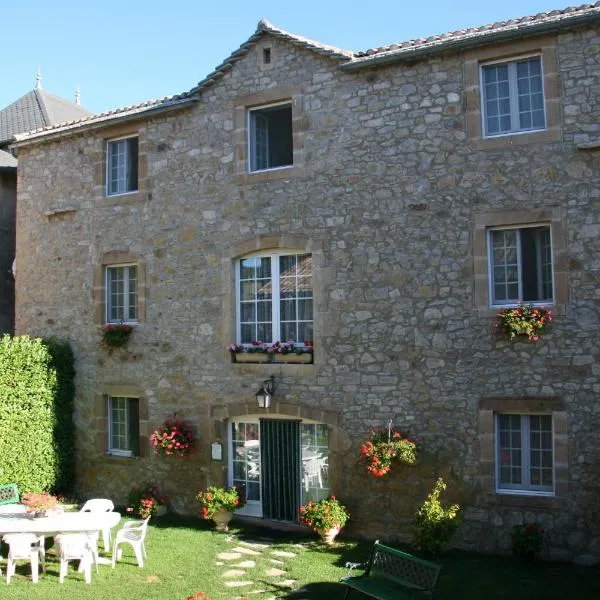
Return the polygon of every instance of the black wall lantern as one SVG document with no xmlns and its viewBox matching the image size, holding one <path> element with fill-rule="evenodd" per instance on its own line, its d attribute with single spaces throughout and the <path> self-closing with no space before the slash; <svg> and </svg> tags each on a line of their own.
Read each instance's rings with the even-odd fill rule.
<svg viewBox="0 0 600 600">
<path fill-rule="evenodd" d="M 274 376 L 272 376 L 268 379 L 263 381 L 261 387 L 257 390 L 256 394 L 256 398 L 259 408 L 263 408 L 266 409 L 270 407 L 271 401 L 274 394 L 275 386 Z"/>
</svg>

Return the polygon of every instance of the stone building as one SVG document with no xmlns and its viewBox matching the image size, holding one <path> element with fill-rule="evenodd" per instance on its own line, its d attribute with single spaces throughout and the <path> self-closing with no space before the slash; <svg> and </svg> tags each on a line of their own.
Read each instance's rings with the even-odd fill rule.
<svg viewBox="0 0 600 600">
<path fill-rule="evenodd" d="M 350 507 L 349 533 L 410 541 L 413 514 L 441 473 L 449 485 L 446 499 L 463 505 L 463 519 L 455 544 L 485 551 L 508 551 L 513 524 L 538 520 L 548 532 L 552 559 L 599 551 L 600 299 L 600 3 L 355 53 L 320 44 L 261 22 L 249 40 L 188 93 L 17 136 L 19 183 L 17 231 L 17 333 L 68 338 L 77 358 L 78 492 L 124 501 L 131 483 L 156 482 L 164 488 L 177 510 L 195 510 L 194 493 L 208 484 L 243 484 L 249 501 L 243 512 L 250 516 L 294 521 L 300 501 L 334 492 Z M 368 476 L 358 449 L 373 427 L 385 427 L 390 422 L 419 439 L 420 459 L 415 467 L 397 465 L 386 478 Z M 495 330 L 495 313 L 522 300 L 553 309 L 554 321 L 538 342 L 510 341 Z M 147 436 L 174 411 L 195 428 L 199 446 L 191 457 L 171 459 L 152 455 Z M 262 364 L 263 354 L 229 354 L 229 343 L 294 339 L 299 352 L 314 344 L 312 363 L 289 364 L 287 355 Z M 127 347 L 110 351 L 99 346 L 101 325 L 122 320 L 135 325 Z M 272 375 L 276 386 L 270 409 L 258 408 L 254 393 Z"/>
<path fill-rule="evenodd" d="M 6 107 L 0 110 L 0 334 L 14 332 L 14 282 L 12 269 L 15 253 L 15 231 L 16 211 L 17 159 L 9 149 L 12 138 L 16 134 L 89 116 L 89 112 L 79 105 L 79 100 L 74 103 L 50 93 L 41 87 L 41 74 L 38 73 L 35 88 Z"/>
</svg>

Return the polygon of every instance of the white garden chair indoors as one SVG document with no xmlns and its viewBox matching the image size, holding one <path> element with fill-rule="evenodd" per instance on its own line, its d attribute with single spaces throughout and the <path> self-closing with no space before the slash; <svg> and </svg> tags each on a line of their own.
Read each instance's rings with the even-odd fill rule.
<svg viewBox="0 0 600 600">
<path fill-rule="evenodd" d="M 114 509 L 114 503 L 109 499 L 95 498 L 97 499 L 91 499 L 86 502 L 80 510 L 80 512 L 112 512 Z M 102 532 L 103 541 L 104 547 L 107 552 L 110 550 L 111 534 L 110 528 L 105 528 Z"/>
<path fill-rule="evenodd" d="M 144 520 L 132 521 L 127 522 L 122 529 L 117 532 L 114 543 L 112 557 L 112 567 L 114 568 L 117 560 L 122 559 L 122 548 L 118 547 L 122 544 L 126 543 L 131 545 L 134 551 L 139 568 L 143 568 L 144 564 L 144 559 L 147 558 L 144 542 L 146 536 L 148 524 L 150 517 Z"/>
<path fill-rule="evenodd" d="M 39 562 L 41 562 L 43 572 L 45 572 L 45 550 L 43 546 L 43 538 L 32 533 L 15 533 L 4 535 L 3 540 L 8 544 L 9 548 L 7 563 L 6 583 L 9 584 L 11 577 L 15 574 L 16 560 L 29 560 L 31 564 L 32 583 L 37 583 L 39 575 Z"/>
<path fill-rule="evenodd" d="M 68 562 L 71 560 L 80 560 L 80 569 L 84 574 L 85 584 L 91 584 L 91 575 L 92 563 L 96 562 L 94 548 L 95 542 L 89 535 L 82 533 L 68 533 L 55 536 L 55 545 L 60 560 L 59 579 L 60 583 L 63 583 L 68 569 Z"/>
</svg>

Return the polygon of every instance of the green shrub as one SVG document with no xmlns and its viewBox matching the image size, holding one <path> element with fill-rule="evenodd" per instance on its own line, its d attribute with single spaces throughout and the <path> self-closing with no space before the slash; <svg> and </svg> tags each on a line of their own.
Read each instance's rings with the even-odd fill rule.
<svg viewBox="0 0 600 600">
<path fill-rule="evenodd" d="M 417 530 L 415 538 L 415 544 L 422 551 L 435 557 L 450 540 L 458 526 L 459 505 L 454 504 L 445 509 L 441 504 L 438 497 L 447 486 L 442 478 L 438 479 L 432 491 L 416 513 L 416 522 Z"/>
<path fill-rule="evenodd" d="M 68 493 L 74 484 L 74 428 L 73 419 L 74 377 L 73 356 L 68 344 L 53 340 L 32 339 L 26 336 L 16 337 L 6 335 L 0 339 L 0 483 L 17 483 L 21 492 L 30 491 L 50 491 Z"/>
<path fill-rule="evenodd" d="M 527 523 L 514 526 L 511 538 L 512 540 L 512 551 L 515 556 L 522 559 L 530 560 L 536 557 L 540 552 L 542 548 L 544 539 L 544 531 L 538 523 Z"/>
</svg>

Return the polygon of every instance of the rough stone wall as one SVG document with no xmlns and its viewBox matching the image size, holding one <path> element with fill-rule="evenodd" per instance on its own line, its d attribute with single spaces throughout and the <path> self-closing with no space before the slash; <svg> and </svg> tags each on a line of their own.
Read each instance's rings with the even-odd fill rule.
<svg viewBox="0 0 600 600">
<path fill-rule="evenodd" d="M 250 412 L 254 389 L 269 374 L 277 375 L 277 414 L 307 415 L 332 425 L 331 486 L 353 512 L 348 528 L 356 534 L 410 539 L 412 516 L 441 472 L 449 480 L 448 501 L 458 500 L 465 508 L 457 545 L 488 551 L 508 550 L 512 524 L 537 519 L 548 529 L 552 558 L 562 558 L 589 549 L 600 553 L 598 441 L 600 419 L 599 396 L 600 153 L 578 150 L 574 144 L 599 138 L 600 33 L 588 30 L 560 35 L 556 41 L 559 75 L 561 141 L 485 149 L 469 143 L 464 98 L 464 58 L 456 53 L 355 74 L 341 71 L 335 62 L 267 36 L 217 83 L 205 89 L 195 106 L 136 125 L 147 170 L 143 195 L 106 199 L 96 173 L 105 135 L 102 130 L 20 149 L 17 243 L 17 332 L 69 338 L 77 360 L 78 469 L 80 492 L 124 499 L 131 482 L 156 481 L 164 486 L 178 508 L 192 507 L 195 489 L 223 480 L 226 463 L 210 461 L 209 444 L 222 437 L 226 418 Z M 563 224 L 568 296 L 548 334 L 537 344 L 507 342 L 494 332 L 494 311 L 482 309 L 475 300 L 473 234 L 477 216 L 490 212 L 558 210 Z M 302 243 L 314 250 L 315 365 L 233 365 L 223 347 L 234 340 L 233 259 L 252 248 L 295 247 Z M 565 410 L 563 442 L 555 448 L 566 483 L 553 499 L 497 495 L 484 472 L 482 399 L 558 398 Z M 202 444 L 190 460 L 170 462 L 147 456 L 135 461 L 103 456 L 98 399 L 112 385 L 137 385 L 146 401 L 149 431 L 175 409 L 196 427 Z M 295 135 L 301 151 L 301 167 L 285 178 L 239 177 L 240 132 L 236 117 L 236 97 L 280 89 L 302 90 Z M 128 350 L 107 355 L 98 345 L 99 335 L 94 320 L 94 269 L 111 250 L 139 255 L 146 269 L 146 318 L 135 329 Z M 371 428 L 389 421 L 423 440 L 419 465 L 395 469 L 386 480 L 370 479 L 359 459 L 359 446 Z M 264 46 L 271 47 L 272 65 L 260 65 Z"/>
<path fill-rule="evenodd" d="M 0 170 L 0 334 L 14 332 L 14 281 L 11 268 L 14 259 L 16 204 L 16 171 Z"/>
</svg>

